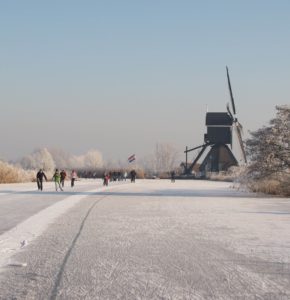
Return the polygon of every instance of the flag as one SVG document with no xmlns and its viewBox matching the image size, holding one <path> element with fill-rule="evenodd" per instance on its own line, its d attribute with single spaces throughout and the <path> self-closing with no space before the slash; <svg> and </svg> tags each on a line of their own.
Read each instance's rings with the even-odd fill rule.
<svg viewBox="0 0 290 300">
<path fill-rule="evenodd" d="M 129 164 L 130 163 L 134 161 L 135 161 L 136 157 L 135 159 L 135 154 L 131 155 L 128 159 Z"/>
</svg>

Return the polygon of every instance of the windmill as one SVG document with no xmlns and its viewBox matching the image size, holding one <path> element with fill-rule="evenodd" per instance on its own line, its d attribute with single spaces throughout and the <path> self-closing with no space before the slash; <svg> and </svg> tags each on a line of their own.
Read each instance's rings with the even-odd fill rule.
<svg viewBox="0 0 290 300">
<path fill-rule="evenodd" d="M 206 120 L 207 132 L 204 136 L 204 144 L 190 149 L 187 146 L 185 151 L 186 155 L 186 162 L 184 168 L 185 174 L 189 175 L 200 158 L 207 148 L 211 148 L 198 169 L 202 172 L 217 172 L 226 170 L 230 167 L 239 164 L 232 152 L 233 131 L 236 133 L 244 162 L 247 163 L 245 151 L 242 139 L 242 126 L 239 122 L 237 117 L 235 104 L 230 81 L 228 67 L 226 67 L 228 86 L 230 95 L 232 112 L 228 103 L 227 105 L 227 112 L 206 112 Z M 201 149 L 195 159 L 188 167 L 187 160 L 187 153 L 197 149 Z"/>
</svg>

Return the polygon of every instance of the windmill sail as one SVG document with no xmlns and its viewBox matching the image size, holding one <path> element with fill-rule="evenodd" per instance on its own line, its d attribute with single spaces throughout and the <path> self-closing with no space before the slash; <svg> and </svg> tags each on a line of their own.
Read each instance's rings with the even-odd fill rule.
<svg viewBox="0 0 290 300">
<path fill-rule="evenodd" d="M 242 130 L 240 126 L 237 124 L 235 124 L 235 129 L 237 134 L 238 140 L 242 154 L 243 158 L 245 163 L 247 163 L 246 154 L 243 141 L 242 140 L 242 135 L 241 130 Z"/>
<path fill-rule="evenodd" d="M 228 113 L 233 121 L 234 121 L 234 118 L 230 110 L 229 105 L 227 102 L 227 109 Z"/>
<path fill-rule="evenodd" d="M 247 163 L 246 154 L 244 147 L 244 145 L 242 139 L 242 134 L 243 128 L 241 124 L 239 123 L 237 118 L 236 117 L 236 110 L 233 95 L 230 80 L 229 74 L 228 67 L 226 67 L 227 75 L 228 85 L 231 101 L 233 113 L 233 115 L 230 110 L 229 105 L 227 105 L 227 110 L 233 121 L 233 126 L 237 135 L 238 140 L 244 161 Z"/>
<path fill-rule="evenodd" d="M 229 74 L 228 69 L 228 67 L 226 67 L 227 73 L 228 86 L 230 94 L 232 106 L 233 112 L 235 116 L 236 114 L 236 112 L 234 100 L 231 86 Z"/>
</svg>

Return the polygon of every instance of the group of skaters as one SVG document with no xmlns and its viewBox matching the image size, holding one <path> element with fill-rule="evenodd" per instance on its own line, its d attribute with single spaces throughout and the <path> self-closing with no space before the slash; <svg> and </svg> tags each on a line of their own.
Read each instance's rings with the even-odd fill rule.
<svg viewBox="0 0 290 300">
<path fill-rule="evenodd" d="M 67 174 L 65 170 L 58 171 L 60 170 L 56 169 L 52 178 L 55 184 L 55 187 L 56 191 L 61 190 L 59 191 L 63 191 L 64 184 L 67 177 Z M 47 181 L 47 177 L 43 170 L 41 169 L 37 172 L 36 178 L 38 190 L 43 190 L 43 182 L 44 180 Z M 71 187 L 74 187 L 75 181 L 77 178 L 77 174 L 75 170 L 72 170 L 70 177 L 71 181 Z"/>
<path fill-rule="evenodd" d="M 125 171 L 126 172 L 116 171 L 111 171 L 107 174 L 109 177 L 109 181 L 121 181 L 125 180 L 125 182 L 128 176 L 128 173 Z"/>
<path fill-rule="evenodd" d="M 128 173 L 125 171 L 124 173 L 118 172 L 114 172 L 104 173 L 103 178 L 103 184 L 104 186 L 108 186 L 109 182 L 112 181 L 120 181 L 125 180 L 125 182 L 128 176 Z M 135 170 L 131 170 L 130 174 L 131 182 L 135 182 L 136 176 L 137 174 Z"/>
<path fill-rule="evenodd" d="M 104 173 L 103 178 L 103 184 L 104 186 L 108 186 L 109 182 L 112 181 L 119 181 L 126 180 L 129 174 L 125 171 L 124 173 L 118 172 L 114 172 Z M 65 181 L 67 177 L 67 174 L 65 170 L 60 170 L 56 169 L 52 178 L 55 184 L 55 188 L 57 192 L 58 190 L 63 191 Z M 38 190 L 42 191 L 43 189 L 43 180 L 47 181 L 47 177 L 43 170 L 41 169 L 37 172 L 36 178 Z M 77 174 L 75 170 L 72 170 L 71 174 L 70 175 L 71 187 L 73 188 L 75 184 L 75 180 L 77 179 Z M 130 178 L 132 183 L 135 183 L 136 178 L 137 174 L 135 170 L 133 169 L 130 173 Z M 171 179 L 171 182 L 175 182 L 175 171 L 171 171 L 170 175 Z"/>
</svg>

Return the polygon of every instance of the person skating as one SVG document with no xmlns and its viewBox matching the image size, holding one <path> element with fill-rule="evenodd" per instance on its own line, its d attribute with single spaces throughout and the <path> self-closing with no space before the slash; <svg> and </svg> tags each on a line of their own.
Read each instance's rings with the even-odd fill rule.
<svg viewBox="0 0 290 300">
<path fill-rule="evenodd" d="M 66 170 L 62 170 L 60 173 L 61 179 L 61 186 L 64 187 L 64 185 L 65 179 L 67 175 L 65 171 Z"/>
<path fill-rule="evenodd" d="M 62 192 L 63 190 L 60 183 L 61 181 L 61 177 L 59 172 L 58 169 L 56 169 L 54 174 L 53 176 L 53 180 L 55 183 L 55 187 L 57 192 L 58 191 L 58 187 Z"/>
<path fill-rule="evenodd" d="M 175 170 L 171 171 L 171 182 L 175 182 L 175 171 L 173 171 Z"/>
<path fill-rule="evenodd" d="M 74 187 L 75 180 L 77 179 L 77 174 L 75 170 L 72 170 L 71 175 L 71 187 Z"/>
<path fill-rule="evenodd" d="M 43 188 L 43 180 L 44 178 L 47 182 L 47 178 L 45 174 L 42 169 L 40 169 L 37 174 L 36 177 L 37 182 L 38 190 L 41 190 L 42 192 Z"/>
<path fill-rule="evenodd" d="M 108 183 L 110 178 L 109 174 L 107 174 L 105 173 L 103 177 L 103 184 L 104 186 L 108 186 Z"/>
<path fill-rule="evenodd" d="M 136 172 L 137 171 L 133 170 L 130 172 L 131 178 L 131 182 L 134 182 L 135 183 L 136 176 Z"/>
</svg>

